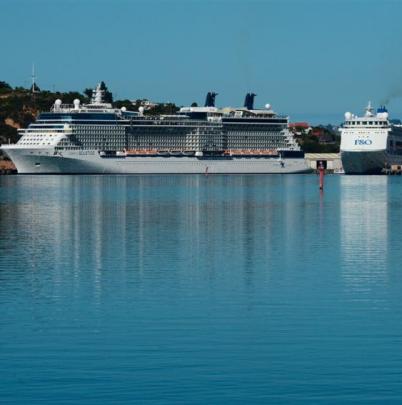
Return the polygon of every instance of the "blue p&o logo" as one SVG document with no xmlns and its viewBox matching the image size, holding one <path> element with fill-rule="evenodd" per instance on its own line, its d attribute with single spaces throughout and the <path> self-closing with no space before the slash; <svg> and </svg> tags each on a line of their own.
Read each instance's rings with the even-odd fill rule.
<svg viewBox="0 0 402 405">
<path fill-rule="evenodd" d="M 369 139 L 356 139 L 355 141 L 355 145 L 367 145 L 367 146 L 372 144 L 372 141 Z"/>
</svg>

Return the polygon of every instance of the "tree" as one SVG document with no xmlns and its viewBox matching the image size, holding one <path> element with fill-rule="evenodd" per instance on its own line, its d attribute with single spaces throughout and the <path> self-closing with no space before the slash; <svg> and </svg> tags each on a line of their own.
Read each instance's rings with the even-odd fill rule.
<svg viewBox="0 0 402 405">
<path fill-rule="evenodd" d="M 101 90 L 105 91 L 104 92 L 104 101 L 107 103 L 113 103 L 113 96 L 111 92 L 109 91 L 105 83 L 102 81 L 100 85 Z"/>
<path fill-rule="evenodd" d="M 198 106 L 197 102 L 193 102 L 191 105 L 191 107 L 198 107 Z"/>
<path fill-rule="evenodd" d="M 12 90 L 11 86 L 7 83 L 3 81 L 0 81 L 0 94 L 10 93 Z"/>
<path fill-rule="evenodd" d="M 30 92 L 40 93 L 39 92 L 41 91 L 39 87 L 38 87 L 36 83 L 34 85 L 33 83 L 31 87 L 30 88 Z"/>
<path fill-rule="evenodd" d="M 12 90 L 10 89 L 12 89 L 10 85 L 7 83 L 3 81 L 0 81 L 0 89 Z"/>
<path fill-rule="evenodd" d="M 134 107 L 131 101 L 127 99 L 123 100 L 116 100 L 113 104 L 113 105 L 115 108 L 119 108 L 126 107 L 128 111 L 129 110 L 133 111 L 134 109 Z M 137 109 L 138 111 L 138 108 Z"/>
<path fill-rule="evenodd" d="M 83 100 L 83 95 L 78 92 L 74 92 L 68 92 L 63 94 L 63 103 L 69 104 L 73 104 L 74 99 L 78 99 L 82 102 L 86 102 L 85 97 Z"/>
<path fill-rule="evenodd" d="M 93 90 L 90 88 L 87 88 L 82 92 L 88 97 L 89 101 L 92 97 Z"/>
<path fill-rule="evenodd" d="M 148 115 L 169 115 L 176 114 L 179 109 L 175 104 L 171 103 L 166 103 L 164 104 L 159 104 L 146 111 L 147 116 Z"/>
</svg>

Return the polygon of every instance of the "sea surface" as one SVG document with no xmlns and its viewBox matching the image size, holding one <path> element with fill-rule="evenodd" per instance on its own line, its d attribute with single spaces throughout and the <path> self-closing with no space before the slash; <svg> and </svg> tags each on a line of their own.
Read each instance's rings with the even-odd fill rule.
<svg viewBox="0 0 402 405">
<path fill-rule="evenodd" d="M 0 404 L 96 404 L 155 403 L 159 404 L 346 403 L 402 403 L 402 176 L 326 176 L 324 193 L 319 193 L 317 175 L 191 176 L 0 176 Z"/>
</svg>

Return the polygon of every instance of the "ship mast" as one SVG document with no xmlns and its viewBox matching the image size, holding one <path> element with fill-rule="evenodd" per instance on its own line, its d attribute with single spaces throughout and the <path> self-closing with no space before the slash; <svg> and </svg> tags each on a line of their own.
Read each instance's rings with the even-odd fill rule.
<svg viewBox="0 0 402 405">
<path fill-rule="evenodd" d="M 35 71 L 35 65 L 33 62 L 32 67 L 32 76 L 31 74 L 32 82 L 32 87 L 31 89 L 33 95 L 36 91 L 35 89 L 36 87 L 35 79 L 36 81 Z"/>
<path fill-rule="evenodd" d="M 365 116 L 368 117 L 372 117 L 373 115 L 373 109 L 371 103 L 371 101 L 369 101 L 367 107 L 366 106 L 366 111 Z"/>
</svg>

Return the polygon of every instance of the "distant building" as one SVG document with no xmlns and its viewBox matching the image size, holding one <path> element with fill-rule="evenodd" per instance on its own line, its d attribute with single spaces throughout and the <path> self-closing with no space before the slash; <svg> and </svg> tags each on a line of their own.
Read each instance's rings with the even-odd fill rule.
<svg viewBox="0 0 402 405">
<path fill-rule="evenodd" d="M 142 100 L 141 105 L 142 106 L 146 109 L 151 109 L 159 105 L 159 103 L 156 103 L 146 99 L 144 100 Z"/>
<path fill-rule="evenodd" d="M 339 173 L 343 171 L 340 155 L 339 153 L 306 153 L 305 158 L 309 164 L 310 167 L 315 170 L 318 168 L 318 162 L 322 162 L 325 169 L 331 172 Z"/>
<path fill-rule="evenodd" d="M 308 134 L 311 132 L 311 126 L 306 122 L 295 122 L 293 123 L 289 123 L 289 130 L 296 136 L 300 136 Z"/>
<path fill-rule="evenodd" d="M 161 103 L 153 102 L 147 99 L 142 99 L 144 100 L 131 100 L 132 105 L 136 106 L 140 105 L 140 106 L 144 107 L 145 110 L 150 110 L 156 107 L 161 106 L 166 106 L 170 103 Z"/>
<path fill-rule="evenodd" d="M 289 123 L 289 128 L 296 128 L 309 129 L 310 127 L 310 125 L 306 122 L 297 122 L 293 123 Z"/>
</svg>

